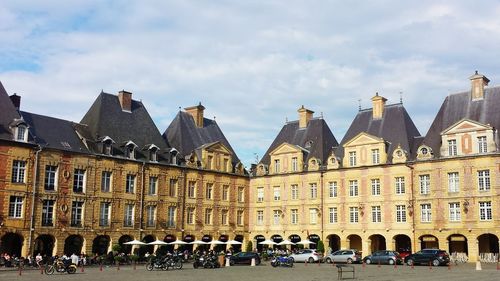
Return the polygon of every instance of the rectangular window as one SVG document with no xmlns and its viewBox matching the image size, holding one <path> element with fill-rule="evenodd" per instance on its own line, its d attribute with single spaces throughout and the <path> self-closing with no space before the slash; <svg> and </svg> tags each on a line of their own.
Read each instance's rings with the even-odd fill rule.
<svg viewBox="0 0 500 281">
<path fill-rule="evenodd" d="M 279 159 L 275 159 L 274 162 L 274 171 L 275 173 L 279 173 L 280 171 L 280 161 Z"/>
<path fill-rule="evenodd" d="M 280 220 L 281 212 L 280 210 L 273 210 L 273 223 L 274 225 L 278 225 L 280 224 Z"/>
<path fill-rule="evenodd" d="M 357 207 L 349 207 L 349 218 L 350 223 L 358 223 L 359 221 L 359 208 Z"/>
<path fill-rule="evenodd" d="M 336 223 L 338 222 L 338 218 L 337 207 L 330 207 L 329 210 L 329 223 Z"/>
<path fill-rule="evenodd" d="M 26 162 L 26 161 L 13 160 L 12 173 L 12 183 L 23 183 L 25 182 Z"/>
<path fill-rule="evenodd" d="M 73 192 L 78 193 L 84 193 L 85 191 L 85 170 L 81 169 L 76 169 L 75 168 L 74 173 Z"/>
<path fill-rule="evenodd" d="M 298 200 L 299 198 L 299 194 L 298 185 L 296 184 L 292 184 L 291 187 L 291 200 Z"/>
<path fill-rule="evenodd" d="M 421 204 L 421 222 L 431 222 L 432 220 L 431 208 L 431 204 Z"/>
<path fill-rule="evenodd" d="M 406 206 L 404 205 L 396 205 L 396 222 L 406 222 Z"/>
<path fill-rule="evenodd" d="M 228 185 L 224 185 L 222 189 L 222 200 L 224 201 L 228 201 L 229 199 L 229 187 Z"/>
<path fill-rule="evenodd" d="M 350 180 L 349 183 L 349 196 L 354 197 L 358 196 L 359 192 L 358 191 L 358 181 L 356 180 Z"/>
<path fill-rule="evenodd" d="M 449 192 L 459 192 L 459 173 L 457 172 L 451 172 L 449 173 L 448 174 L 448 188 Z"/>
<path fill-rule="evenodd" d="M 104 192 L 110 192 L 111 190 L 112 172 L 108 171 L 102 171 L 101 180 L 101 191 Z"/>
<path fill-rule="evenodd" d="M 194 224 L 194 221 L 195 209 L 191 207 L 190 207 L 188 208 L 187 209 L 187 224 Z"/>
<path fill-rule="evenodd" d="M 258 210 L 257 213 L 257 217 L 256 224 L 259 225 L 263 225 L 264 218 L 264 214 L 263 210 Z"/>
<path fill-rule="evenodd" d="M 53 191 L 56 189 L 56 185 L 57 181 L 56 182 L 57 176 L 57 166 L 46 165 L 45 172 L 45 182 L 44 189 L 47 191 Z"/>
<path fill-rule="evenodd" d="M 18 141 L 26 141 L 25 137 L 26 133 L 26 127 L 22 126 L 17 126 L 17 130 L 16 139 Z"/>
<path fill-rule="evenodd" d="M 310 219 L 310 224 L 316 224 L 317 222 L 317 217 L 318 217 L 317 213 L 317 209 L 316 208 L 312 208 L 310 209 L 309 210 Z"/>
<path fill-rule="evenodd" d="M 275 201 L 279 201 L 280 199 L 280 187 L 278 186 L 279 187 L 274 187 L 273 189 L 274 199 Z"/>
<path fill-rule="evenodd" d="M 398 194 L 405 194 L 405 181 L 404 177 L 396 177 L 395 180 L 395 193 Z"/>
<path fill-rule="evenodd" d="M 228 210 L 222 210 L 221 213 L 221 225 L 227 225 L 228 223 Z"/>
<path fill-rule="evenodd" d="M 371 179 L 371 185 L 372 195 L 377 196 L 381 194 L 380 179 Z"/>
<path fill-rule="evenodd" d="M 196 182 L 194 181 L 189 181 L 188 188 L 188 197 L 191 198 L 195 198 L 196 196 Z"/>
<path fill-rule="evenodd" d="M 373 206 L 371 207 L 372 211 L 372 222 L 376 223 L 380 223 L 381 221 L 381 206 Z"/>
<path fill-rule="evenodd" d="M 298 224 L 298 209 L 291 209 L 291 224 Z"/>
<path fill-rule="evenodd" d="M 449 221 L 452 222 L 457 222 L 461 221 L 461 216 L 460 203 L 458 202 L 451 202 L 453 203 L 449 203 Z"/>
<path fill-rule="evenodd" d="M 169 196 L 171 197 L 175 197 L 177 193 L 177 188 L 178 180 L 176 179 L 170 179 L 169 184 Z M 156 177 L 155 180 L 155 189 L 156 191 L 157 182 Z"/>
<path fill-rule="evenodd" d="M 55 200 L 43 200 L 42 205 L 42 226 L 53 226 L 54 218 L 54 208 Z"/>
<path fill-rule="evenodd" d="M 9 217 L 12 218 L 18 219 L 22 218 L 23 212 L 23 200 L 24 198 L 20 196 L 11 196 L 9 200 Z"/>
<path fill-rule="evenodd" d="M 146 222 L 146 226 L 149 227 L 153 227 L 155 226 L 156 210 L 156 206 L 152 205 L 148 205 L 146 208 L 146 217 L 147 215 Z"/>
<path fill-rule="evenodd" d="M 329 197 L 332 198 L 337 197 L 338 195 L 338 189 L 337 182 L 335 181 L 333 182 L 329 182 Z"/>
<path fill-rule="evenodd" d="M 356 166 L 357 160 L 356 153 L 355 151 L 351 151 L 350 153 L 349 151 L 349 164 L 351 167 Z"/>
<path fill-rule="evenodd" d="M 292 172 L 294 172 L 298 171 L 298 158 L 296 157 L 292 157 Z"/>
<path fill-rule="evenodd" d="M 481 153 L 487 153 L 487 140 L 486 136 L 482 136 L 477 138 L 478 144 L 478 152 Z"/>
<path fill-rule="evenodd" d="M 211 183 L 207 183 L 206 188 L 205 198 L 208 199 L 212 199 L 213 195 L 213 184 Z"/>
<path fill-rule="evenodd" d="M 206 209 L 205 212 L 205 224 L 207 225 L 211 225 L 212 223 L 212 209 Z"/>
<path fill-rule="evenodd" d="M 110 211 L 111 203 L 107 202 L 101 202 L 100 207 L 100 218 L 99 225 L 102 226 L 109 226 L 110 224 Z"/>
<path fill-rule="evenodd" d="M 456 140 L 452 139 L 454 140 L 448 140 L 448 156 L 456 156 L 457 154 L 457 144 Z"/>
<path fill-rule="evenodd" d="M 482 202 L 479 202 L 479 216 L 481 221 L 491 221 L 492 219 L 492 206 L 491 201 L 486 201 Z"/>
<path fill-rule="evenodd" d="M 127 174 L 126 179 L 125 193 L 134 193 L 135 191 L 135 182 L 136 176 L 131 174 Z"/>
<path fill-rule="evenodd" d="M 133 226 L 134 216 L 134 204 L 125 204 L 124 223 L 124 227 L 131 227 Z"/>
<path fill-rule="evenodd" d="M 149 178 L 149 182 L 148 195 L 156 195 L 157 192 L 158 178 L 154 176 L 150 176 Z"/>
<path fill-rule="evenodd" d="M 380 154 L 379 149 L 372 149 L 372 164 L 379 164 L 380 162 Z"/>
<path fill-rule="evenodd" d="M 257 202 L 263 202 L 264 200 L 264 188 L 262 187 L 258 187 L 257 190 Z"/>
<path fill-rule="evenodd" d="M 211 170 L 213 165 L 212 166 L 213 158 L 212 156 L 208 156 L 207 159 L 207 169 L 210 170 Z"/>
<path fill-rule="evenodd" d="M 420 190 L 420 194 L 425 195 L 430 193 L 430 175 L 421 175 L 419 176 Z"/>
<path fill-rule="evenodd" d="M 311 185 L 310 183 L 310 198 L 312 199 L 316 199 L 317 197 L 317 185 L 316 183 L 312 183 Z"/>
<path fill-rule="evenodd" d="M 176 207 L 174 206 L 170 206 L 168 207 L 167 220 L 167 227 L 175 227 L 176 223 Z"/>
<path fill-rule="evenodd" d="M 243 225 L 243 210 L 239 210 L 238 209 L 236 218 L 237 220 L 237 225 L 239 226 Z"/>
<path fill-rule="evenodd" d="M 244 193 L 245 195 L 245 188 L 243 187 L 238 187 L 238 202 L 242 203 L 243 201 L 244 203 L 245 198 Z"/>
<path fill-rule="evenodd" d="M 74 227 L 82 227 L 83 213 L 83 206 L 84 202 L 80 201 L 74 201 L 72 202 L 71 217 L 71 226 Z"/>
<path fill-rule="evenodd" d="M 478 171 L 478 183 L 479 191 L 489 191 L 490 189 L 490 171 L 488 170 L 480 170 L 482 171 Z"/>
<path fill-rule="evenodd" d="M 223 171 L 226 172 L 228 171 L 229 161 L 228 159 L 224 159 L 223 162 Z"/>
</svg>

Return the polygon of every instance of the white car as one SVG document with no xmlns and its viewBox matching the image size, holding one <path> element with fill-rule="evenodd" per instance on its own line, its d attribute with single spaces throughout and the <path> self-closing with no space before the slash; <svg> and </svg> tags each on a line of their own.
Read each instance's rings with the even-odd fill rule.
<svg viewBox="0 0 500 281">
<path fill-rule="evenodd" d="M 310 263 L 317 262 L 322 260 L 322 256 L 314 249 L 302 249 L 304 250 L 300 250 L 296 253 L 289 256 L 293 261 L 294 262 L 306 262 Z"/>
</svg>

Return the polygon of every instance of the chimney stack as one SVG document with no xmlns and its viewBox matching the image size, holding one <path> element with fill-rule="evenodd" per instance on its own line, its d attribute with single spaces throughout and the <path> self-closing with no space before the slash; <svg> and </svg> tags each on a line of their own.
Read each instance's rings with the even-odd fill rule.
<svg viewBox="0 0 500 281">
<path fill-rule="evenodd" d="M 481 74 L 480 75 L 476 69 L 474 76 L 473 74 L 469 79 L 471 80 L 471 96 L 472 100 L 479 100 L 484 98 L 484 87 L 487 86 L 490 81 L 487 77 Z"/>
<path fill-rule="evenodd" d="M 305 108 L 304 107 L 302 104 L 301 108 L 298 109 L 299 117 L 299 128 L 306 128 L 308 123 L 313 117 L 313 113 L 315 112 Z"/>
<path fill-rule="evenodd" d="M 132 93 L 123 90 L 119 92 L 118 96 L 122 111 L 131 112 L 132 97 Z"/>
<path fill-rule="evenodd" d="M 204 124 L 204 111 L 205 107 L 200 102 L 199 105 L 185 108 L 185 111 L 192 116 L 195 122 L 195 125 L 199 128 L 203 128 Z"/>
<path fill-rule="evenodd" d="M 375 96 L 370 100 L 372 100 L 373 108 L 372 113 L 373 111 L 373 119 L 381 119 L 383 116 L 385 104 L 387 100 L 387 99 L 383 97 L 378 95 L 378 91 Z"/>
<path fill-rule="evenodd" d="M 10 99 L 12 103 L 16 109 L 17 110 L 21 109 L 20 108 L 21 98 L 21 96 L 18 96 L 15 92 L 14 94 L 10 96 Z"/>
</svg>

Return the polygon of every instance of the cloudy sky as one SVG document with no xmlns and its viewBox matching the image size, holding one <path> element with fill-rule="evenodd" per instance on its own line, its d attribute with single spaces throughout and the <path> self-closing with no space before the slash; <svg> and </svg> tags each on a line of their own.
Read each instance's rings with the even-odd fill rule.
<svg viewBox="0 0 500 281">
<path fill-rule="evenodd" d="M 23 97 L 21 109 L 79 122 L 101 89 L 111 94 L 123 89 L 133 92 L 134 98 L 143 101 L 162 134 L 179 109 L 203 102 L 206 117 L 215 118 L 245 165 L 255 162 L 255 155 L 261 157 L 287 119 L 296 121 L 298 108 L 302 105 L 316 112 L 315 116 L 323 115 L 337 139 L 341 140 L 358 110 L 358 99 L 364 109 L 371 107 L 370 98 L 377 92 L 389 99 L 388 103 L 398 103 L 402 92 L 404 103 L 421 133 L 425 134 L 441 103 L 447 94 L 470 89 L 469 77 L 476 69 L 491 79 L 490 85 L 500 85 L 500 65 L 498 61 L 500 45 L 500 1 L 411 1 L 293 1 L 230 0 L 190 1 L 105 1 L 97 0 L 55 1 L 0 1 L 0 80 L 9 94 L 17 93 Z"/>
</svg>

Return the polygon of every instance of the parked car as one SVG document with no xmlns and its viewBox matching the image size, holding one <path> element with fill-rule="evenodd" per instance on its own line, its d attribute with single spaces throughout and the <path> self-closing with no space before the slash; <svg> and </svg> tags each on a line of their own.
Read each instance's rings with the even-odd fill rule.
<svg viewBox="0 0 500 281">
<path fill-rule="evenodd" d="M 339 250 L 329 254 L 325 257 L 325 262 L 330 263 L 334 262 L 336 263 L 340 262 L 345 263 L 357 263 L 361 262 L 362 258 L 360 253 L 356 250 L 352 249 L 348 249 L 344 250 Z"/>
<path fill-rule="evenodd" d="M 437 249 L 424 249 L 420 251 L 413 254 L 408 255 L 405 259 L 405 263 L 409 265 L 418 264 L 430 264 L 430 263 L 434 266 L 445 265 L 449 263 L 450 259 L 449 255 L 446 251 Z"/>
<path fill-rule="evenodd" d="M 259 265 L 261 262 L 260 258 L 258 254 L 253 252 L 239 252 L 229 257 L 230 261 L 230 265 L 241 264 L 251 264 L 252 257 L 253 258 L 255 258 L 255 265 Z"/>
<path fill-rule="evenodd" d="M 388 264 L 392 265 L 397 264 L 402 264 L 403 260 L 398 252 L 394 251 L 382 250 L 374 252 L 370 255 L 366 256 L 363 260 L 366 264 Z"/>
<path fill-rule="evenodd" d="M 405 260 L 406 257 L 411 254 L 411 251 L 408 249 L 402 248 L 401 247 L 398 251 L 399 254 L 402 259 Z"/>
<path fill-rule="evenodd" d="M 321 254 L 320 254 L 314 249 L 302 249 L 304 250 L 300 250 L 296 253 L 289 256 L 293 261 L 294 262 L 306 262 L 311 263 L 320 261 L 321 263 L 322 259 Z"/>
</svg>

